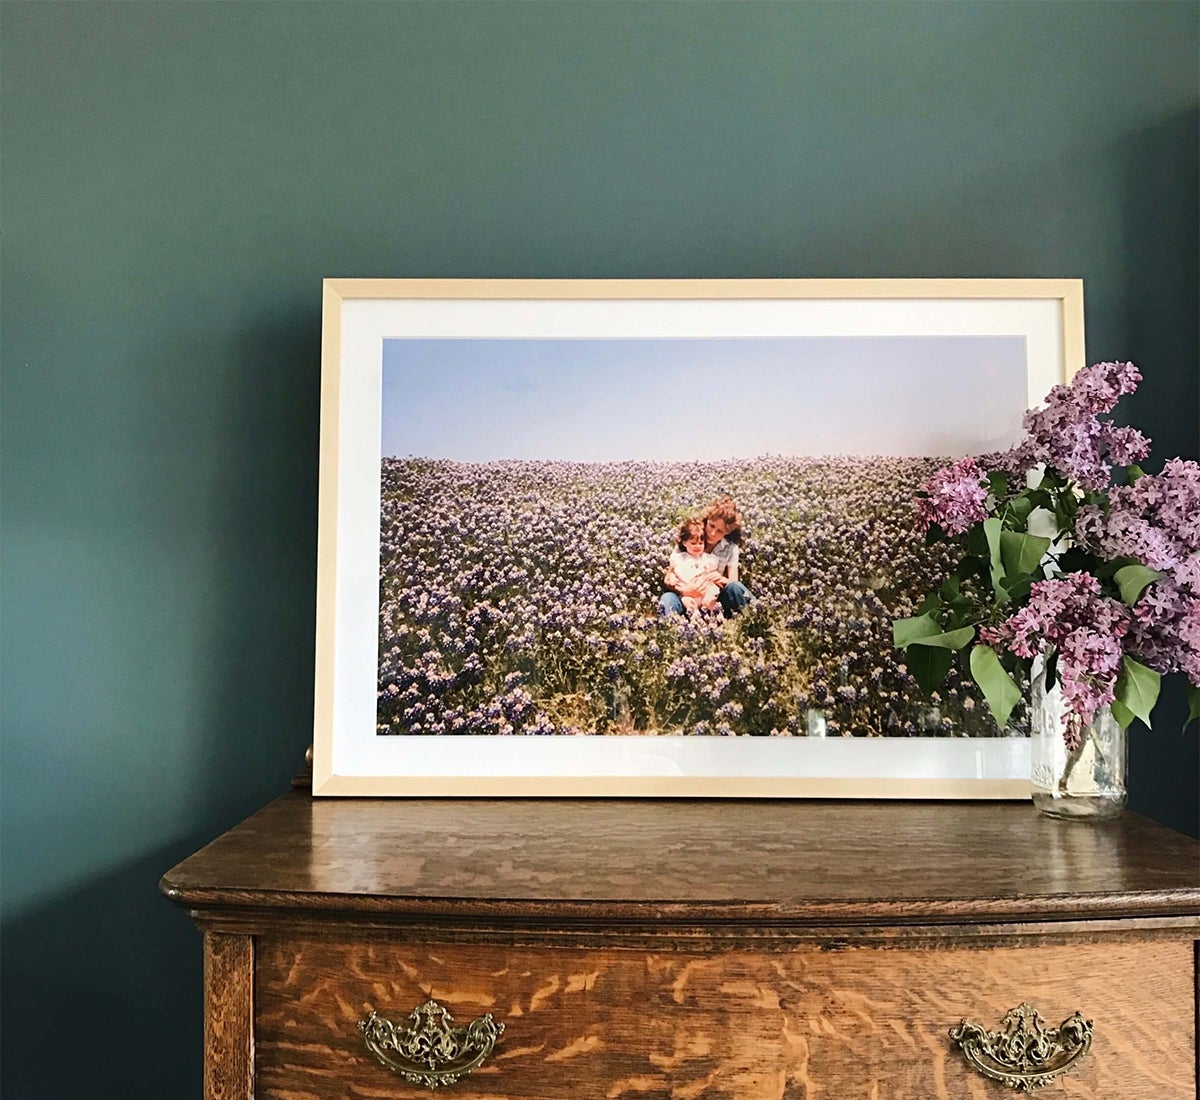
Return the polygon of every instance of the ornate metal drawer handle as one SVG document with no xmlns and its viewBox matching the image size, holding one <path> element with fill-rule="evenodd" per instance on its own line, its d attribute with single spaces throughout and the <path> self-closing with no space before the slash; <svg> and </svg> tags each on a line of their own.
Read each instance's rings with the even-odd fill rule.
<svg viewBox="0 0 1200 1100">
<path fill-rule="evenodd" d="M 379 1016 L 374 1010 L 357 1025 L 364 1035 L 367 1048 L 380 1063 L 410 1083 L 433 1089 L 443 1085 L 451 1085 L 480 1066 L 490 1054 L 505 1025 L 494 1020 L 491 1014 L 480 1016 L 464 1027 L 453 1027 L 453 1019 L 446 1009 L 432 999 L 417 1007 L 409 1016 L 407 1022 L 399 1024 Z"/>
<path fill-rule="evenodd" d="M 1048 1029 L 1039 1013 L 1027 1002 L 1004 1015 L 999 1032 L 988 1032 L 978 1025 L 965 1019 L 949 1031 L 950 1038 L 961 1048 L 967 1061 L 983 1075 L 1025 1092 L 1041 1087 L 1072 1068 L 1089 1049 L 1092 1036 L 1092 1023 L 1077 1012 L 1062 1022 L 1058 1028 Z"/>
</svg>

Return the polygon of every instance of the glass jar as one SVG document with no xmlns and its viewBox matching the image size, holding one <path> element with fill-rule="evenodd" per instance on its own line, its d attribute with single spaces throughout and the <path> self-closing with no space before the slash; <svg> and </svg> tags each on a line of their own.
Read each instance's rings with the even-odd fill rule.
<svg viewBox="0 0 1200 1100">
<path fill-rule="evenodd" d="M 1069 750 L 1064 739 L 1067 710 L 1058 681 L 1047 691 L 1045 663 L 1040 658 L 1035 661 L 1031 676 L 1030 721 L 1033 801 L 1036 808 L 1050 816 L 1075 819 L 1099 819 L 1115 817 L 1122 812 L 1126 801 L 1127 740 L 1125 733 L 1107 706 L 1099 709 L 1091 722 L 1083 727 L 1077 748 Z"/>
</svg>

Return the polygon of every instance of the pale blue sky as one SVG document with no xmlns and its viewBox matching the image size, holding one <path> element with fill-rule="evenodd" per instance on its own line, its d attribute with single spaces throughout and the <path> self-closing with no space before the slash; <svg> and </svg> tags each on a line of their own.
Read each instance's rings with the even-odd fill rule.
<svg viewBox="0 0 1200 1100">
<path fill-rule="evenodd" d="M 383 353 L 382 454 L 470 460 L 537 459 L 586 461 L 649 460 L 705 460 L 781 455 L 859 454 L 956 456 L 1004 447 L 1016 439 L 1026 402 L 1025 347 L 1021 337 L 804 337 L 733 339 L 385 339 Z"/>
</svg>

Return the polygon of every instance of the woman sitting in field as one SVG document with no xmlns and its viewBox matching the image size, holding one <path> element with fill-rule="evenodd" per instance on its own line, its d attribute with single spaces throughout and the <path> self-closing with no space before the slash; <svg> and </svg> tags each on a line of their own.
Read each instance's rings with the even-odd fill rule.
<svg viewBox="0 0 1200 1100">
<path fill-rule="evenodd" d="M 738 579 L 738 562 L 742 520 L 733 500 L 723 496 L 712 503 L 703 516 L 705 553 L 713 556 L 717 560 L 718 573 L 714 580 L 719 589 L 718 601 L 726 617 L 734 615 L 750 602 L 751 595 Z M 663 580 L 668 591 L 662 594 L 659 601 L 660 611 L 665 614 L 684 614 L 686 610 L 685 598 L 700 601 L 704 600 L 703 585 L 682 579 L 669 564 Z"/>
</svg>

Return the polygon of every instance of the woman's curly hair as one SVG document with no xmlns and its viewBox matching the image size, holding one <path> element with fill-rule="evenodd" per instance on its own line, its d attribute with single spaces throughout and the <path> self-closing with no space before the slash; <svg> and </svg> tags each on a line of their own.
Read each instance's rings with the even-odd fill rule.
<svg viewBox="0 0 1200 1100">
<path fill-rule="evenodd" d="M 705 522 L 710 518 L 719 518 L 728 529 L 725 537 L 732 543 L 738 543 L 741 537 L 742 517 L 731 497 L 723 495 L 712 502 L 704 514 Z"/>
</svg>

